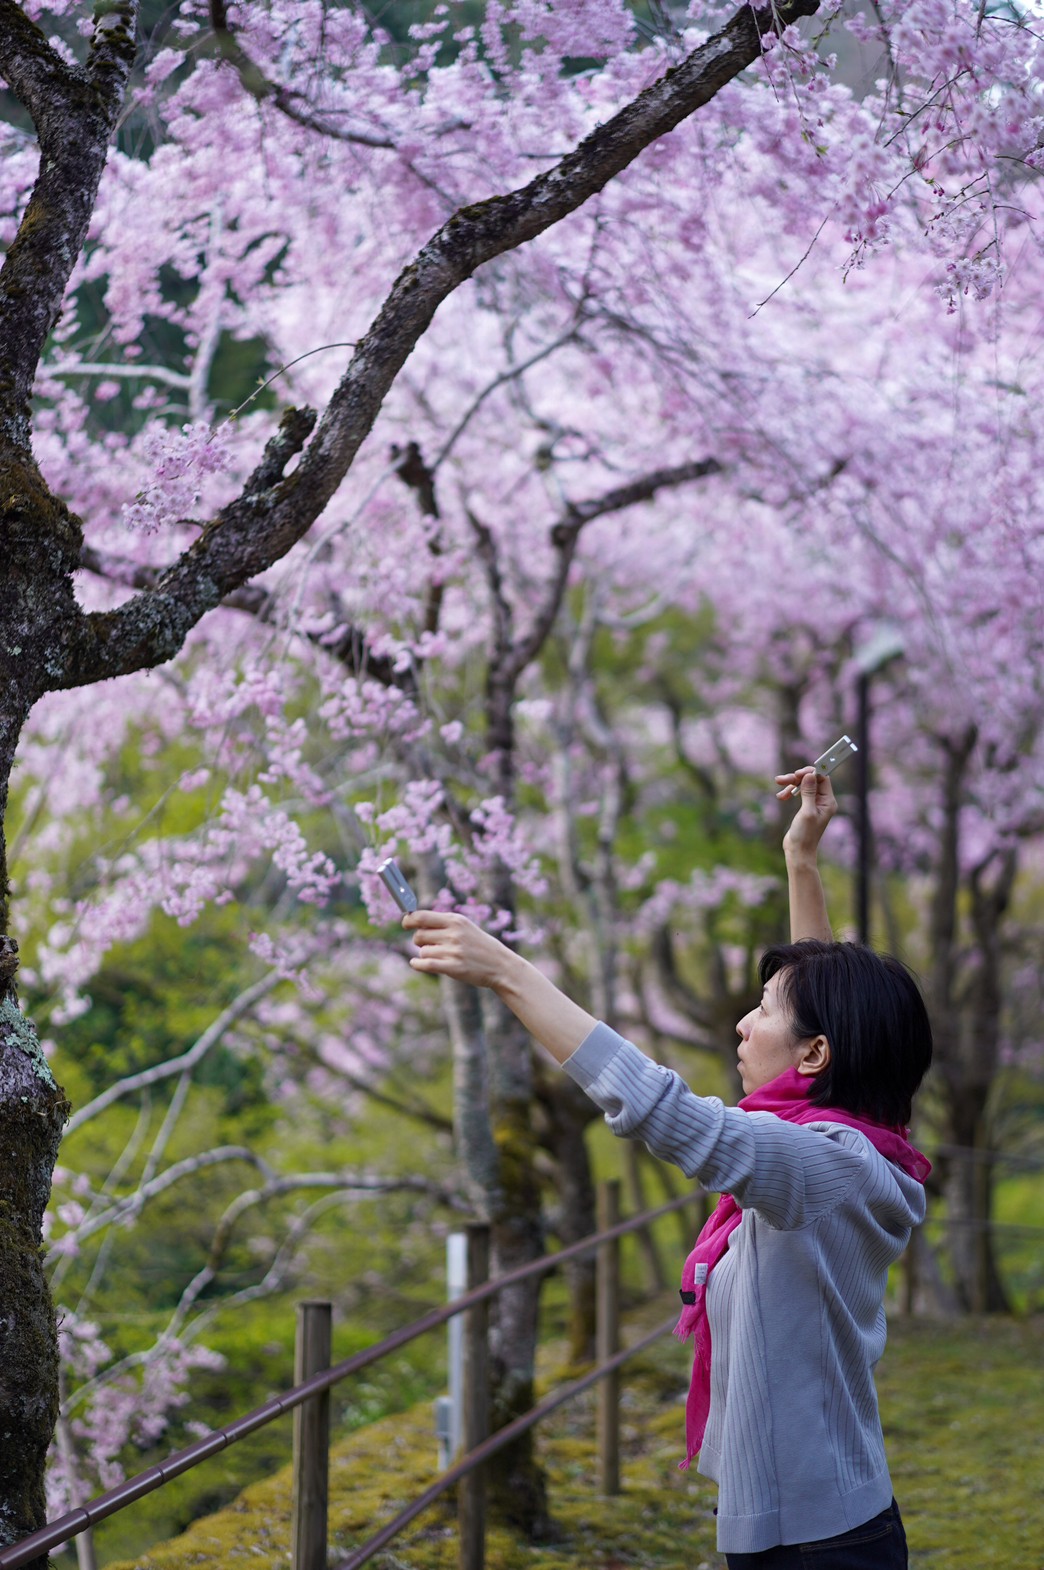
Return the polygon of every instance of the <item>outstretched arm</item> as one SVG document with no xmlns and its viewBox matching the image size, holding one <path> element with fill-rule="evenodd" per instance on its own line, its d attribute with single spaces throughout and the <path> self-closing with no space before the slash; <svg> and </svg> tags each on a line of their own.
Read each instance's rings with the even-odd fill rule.
<svg viewBox="0 0 1044 1570">
<path fill-rule="evenodd" d="M 816 773 L 812 766 L 806 766 L 789 774 L 775 776 L 780 798 L 792 786 L 799 794 L 799 808 L 784 837 L 783 846 L 787 868 L 792 942 L 812 937 L 828 942 L 833 940 L 824 891 L 818 869 L 817 856 L 819 842 L 838 806 L 829 779 Z"/>
<path fill-rule="evenodd" d="M 595 1018 L 567 997 L 534 966 L 463 916 L 452 913 L 420 910 L 404 916 L 402 926 L 411 933 L 420 952 L 409 961 L 413 969 L 492 989 L 536 1039 L 561 1063 L 565 1062 L 597 1024 Z"/>
</svg>

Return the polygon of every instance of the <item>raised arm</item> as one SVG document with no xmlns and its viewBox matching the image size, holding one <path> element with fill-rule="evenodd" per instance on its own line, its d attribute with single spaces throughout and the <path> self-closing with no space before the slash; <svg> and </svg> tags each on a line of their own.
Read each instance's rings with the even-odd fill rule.
<svg viewBox="0 0 1044 1570">
<path fill-rule="evenodd" d="M 818 846 L 827 825 L 838 808 L 829 779 L 816 773 L 811 765 L 787 774 L 775 776 L 780 798 L 792 785 L 799 794 L 799 807 L 784 837 L 783 845 L 788 877 L 791 935 L 792 942 L 811 937 L 831 942 L 833 937 L 817 861 Z"/>
</svg>

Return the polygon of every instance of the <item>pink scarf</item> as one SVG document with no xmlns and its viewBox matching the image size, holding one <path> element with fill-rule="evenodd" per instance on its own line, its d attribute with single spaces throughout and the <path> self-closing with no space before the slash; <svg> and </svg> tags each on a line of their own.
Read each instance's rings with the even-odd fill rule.
<svg viewBox="0 0 1044 1570">
<path fill-rule="evenodd" d="M 706 1306 L 708 1276 L 727 1249 L 729 1237 L 742 1220 L 742 1209 L 731 1196 L 723 1194 L 699 1235 L 682 1271 L 682 1292 L 685 1305 L 674 1333 L 682 1340 L 694 1335 L 694 1364 L 686 1411 L 686 1459 L 680 1465 L 684 1471 L 702 1446 L 709 1412 L 711 1384 L 711 1338 Z M 929 1161 L 909 1143 L 906 1130 L 859 1118 L 841 1110 L 813 1105 L 808 1100 L 814 1085 L 814 1077 L 801 1075 L 792 1067 L 738 1103 L 744 1111 L 767 1111 L 786 1121 L 798 1123 L 825 1122 L 845 1124 L 862 1131 L 883 1157 L 923 1183 L 932 1169 Z"/>
</svg>

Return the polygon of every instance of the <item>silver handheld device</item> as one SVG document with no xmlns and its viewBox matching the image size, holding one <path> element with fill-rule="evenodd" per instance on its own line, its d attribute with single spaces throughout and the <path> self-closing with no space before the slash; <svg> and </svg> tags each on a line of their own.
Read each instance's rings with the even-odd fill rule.
<svg viewBox="0 0 1044 1570">
<path fill-rule="evenodd" d="M 829 775 L 846 759 L 857 752 L 858 748 L 848 735 L 843 735 L 834 745 L 826 750 L 815 762 L 814 766 L 817 773 L 824 775 Z"/>
<path fill-rule="evenodd" d="M 393 858 L 389 858 L 380 864 L 377 870 L 378 874 L 402 913 L 411 913 L 419 907 L 416 895 Z"/>
<path fill-rule="evenodd" d="M 815 760 L 814 767 L 817 774 L 828 776 L 843 762 L 858 751 L 858 747 L 847 734 L 842 737 Z M 792 785 L 785 788 L 785 791 L 780 793 L 780 799 L 786 800 L 795 793 L 796 787 Z"/>
</svg>

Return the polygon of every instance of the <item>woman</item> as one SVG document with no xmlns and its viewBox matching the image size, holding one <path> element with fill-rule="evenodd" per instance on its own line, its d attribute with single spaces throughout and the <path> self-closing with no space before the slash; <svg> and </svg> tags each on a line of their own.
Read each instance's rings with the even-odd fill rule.
<svg viewBox="0 0 1044 1570">
<path fill-rule="evenodd" d="M 695 1094 L 681 1080 L 572 1002 L 528 962 L 458 915 L 419 911 L 403 918 L 419 948 L 412 967 L 492 989 L 603 1111 L 615 1134 L 640 1140 L 723 1197 L 683 1269 L 681 1335 L 694 1334 L 697 1349 L 686 1415 L 687 1461 L 699 1451 L 699 1470 L 719 1483 L 718 1545 L 733 1570 L 896 1570 L 907 1565 L 905 1537 L 889 1479 L 872 1373 L 885 1344 L 884 1295 L 888 1270 L 923 1217 L 927 1162 L 905 1139 L 911 1099 L 931 1061 L 931 1030 L 918 990 L 903 966 L 855 945 L 833 943 L 816 859 L 819 841 L 836 807 L 830 783 L 808 766 L 776 780 L 800 792 L 800 807 L 784 839 L 793 942 L 770 950 L 761 961 L 762 1003 L 739 1022 L 738 1060 L 745 1097 L 736 1110 Z"/>
</svg>

